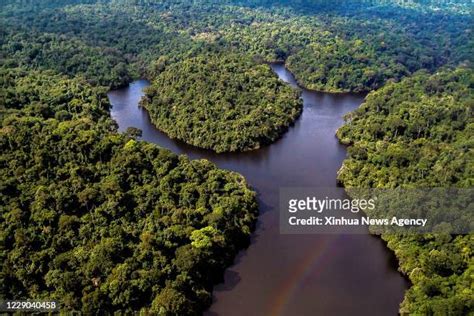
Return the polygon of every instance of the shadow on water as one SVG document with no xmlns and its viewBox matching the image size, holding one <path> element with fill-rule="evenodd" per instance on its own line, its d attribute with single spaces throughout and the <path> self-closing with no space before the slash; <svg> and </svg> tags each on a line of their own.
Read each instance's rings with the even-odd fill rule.
<svg viewBox="0 0 474 316">
<path fill-rule="evenodd" d="M 120 132 L 132 126 L 143 130 L 143 140 L 155 143 L 176 153 L 189 155 L 192 159 L 206 158 L 212 161 L 219 167 L 242 173 L 258 194 L 260 214 L 249 248 L 239 253 L 233 265 L 226 270 L 223 283 L 214 288 L 213 303 L 207 315 L 329 315 L 396 315 L 405 290 L 409 286 L 393 265 L 393 256 L 387 249 L 381 239 L 368 235 L 284 235 L 279 233 L 279 188 L 284 187 L 337 187 L 336 174 L 346 154 L 346 150 L 336 139 L 335 132 L 343 123 L 343 115 L 357 108 L 363 100 L 363 96 L 350 94 L 326 94 L 302 89 L 304 110 L 297 122 L 276 143 L 251 152 L 219 154 L 187 145 L 182 142 L 170 139 L 152 125 L 147 112 L 138 106 L 143 90 L 150 83 L 139 79 L 126 88 L 109 92 L 109 98 L 112 104 L 111 115 L 118 122 Z M 272 68 L 279 78 L 293 86 L 297 86 L 293 76 L 280 64 L 271 64 Z"/>
</svg>

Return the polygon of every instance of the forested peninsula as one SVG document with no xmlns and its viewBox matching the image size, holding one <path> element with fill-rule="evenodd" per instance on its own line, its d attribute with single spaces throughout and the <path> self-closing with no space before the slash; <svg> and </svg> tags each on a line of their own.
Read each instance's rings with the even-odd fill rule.
<svg viewBox="0 0 474 316">
<path fill-rule="evenodd" d="M 397 83 L 390 83 L 368 95 L 364 104 L 357 110 L 346 117 L 346 123 L 336 134 L 342 142 L 349 145 L 349 154 L 338 174 L 339 180 L 348 188 L 433 188 L 443 187 L 472 188 L 474 181 L 474 118 L 473 114 L 474 86 L 474 72 L 470 69 L 462 67 L 451 71 L 444 71 L 431 75 L 425 72 L 420 72 Z M 405 299 L 401 305 L 401 313 L 421 315 L 468 315 L 474 311 L 472 280 L 474 265 L 474 234 L 454 235 L 449 230 L 443 233 L 395 235 L 390 233 L 382 235 L 399 260 L 400 268 L 413 284 L 406 294 Z M 466 208 L 465 212 L 473 211 Z"/>
<path fill-rule="evenodd" d="M 190 160 L 149 143 L 136 140 L 137 131 L 132 129 L 124 134 L 119 134 L 107 111 L 110 105 L 104 90 L 90 86 L 83 79 L 66 77 L 50 71 L 30 71 L 11 69 L 2 73 L 1 92 L 0 167 L 0 227 L 1 297 L 14 299 L 46 298 L 58 301 L 63 311 L 79 311 L 88 314 L 145 312 L 170 315 L 194 315 L 205 309 L 211 302 L 212 285 L 219 281 L 225 267 L 231 264 L 237 251 L 246 245 L 258 212 L 255 194 L 248 187 L 243 177 L 235 173 L 218 169 L 207 160 Z"/>
<path fill-rule="evenodd" d="M 263 144 L 268 144 L 276 140 L 298 116 L 302 109 L 302 102 L 298 92 L 277 78 L 268 65 L 255 63 L 251 58 L 244 55 L 228 52 L 223 55 L 201 55 L 172 64 L 155 78 L 151 87 L 147 88 L 145 97 L 141 104 L 147 109 L 154 124 L 171 137 L 179 139 L 198 147 L 211 149 L 217 152 L 250 150 L 259 148 Z"/>
</svg>

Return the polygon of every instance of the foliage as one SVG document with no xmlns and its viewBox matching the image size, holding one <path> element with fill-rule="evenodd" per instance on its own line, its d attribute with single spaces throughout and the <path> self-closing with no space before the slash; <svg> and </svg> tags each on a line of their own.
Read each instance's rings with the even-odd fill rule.
<svg viewBox="0 0 474 316">
<path fill-rule="evenodd" d="M 431 75 L 421 72 L 398 83 L 391 83 L 368 95 L 364 104 L 357 110 L 346 117 L 346 124 L 336 133 L 342 142 L 350 145 L 349 154 L 338 174 L 340 180 L 347 187 L 369 187 L 384 188 L 455 187 L 472 188 L 474 181 L 473 105 L 474 95 L 474 71 L 470 68 L 460 68 L 453 70 L 447 70 Z M 474 266 L 474 238 L 472 234 L 455 236 L 438 234 L 418 235 L 382 235 L 399 260 L 400 268 L 409 278 L 413 285 L 408 291 L 401 306 L 401 314 L 432 315 L 464 315 L 474 312 L 472 285 L 472 270 Z"/>
<path fill-rule="evenodd" d="M 205 53 L 217 51 L 225 52 L 236 48 L 246 55 L 259 56 L 267 61 L 284 60 L 299 82 L 312 89 L 334 92 L 353 91 L 368 91 L 380 87 L 388 80 L 398 80 L 421 69 L 433 71 L 446 64 L 472 63 L 472 15 L 452 15 L 441 11 L 428 14 L 417 10 L 403 9 L 392 6 L 376 6 L 348 1 L 349 9 L 345 5 L 324 5 L 326 1 L 294 1 L 217 1 L 213 0 L 185 1 L 108 0 L 96 1 L 53 1 L 50 6 L 33 4 L 24 6 L 7 5 L 2 14 L 6 39 L 1 50 L 5 62 L 31 67 L 51 68 L 69 75 L 83 74 L 91 83 L 119 87 L 138 75 L 153 77 L 162 65 L 159 60 L 169 63 Z"/>
<path fill-rule="evenodd" d="M 345 1 L 293 0 L 163 0 L 6 0 L 0 2 L 0 96 L 1 130 L 0 183 L 1 213 L 0 248 L 2 296 L 40 298 L 51 292 L 64 306 L 87 313 L 101 305 L 104 311 L 136 311 L 144 308 L 155 314 L 184 314 L 202 310 L 210 299 L 211 278 L 227 265 L 248 234 L 255 214 L 254 198 L 239 176 L 219 170 L 205 162 L 191 162 L 135 139 L 140 131 L 130 130 L 124 135 L 117 134 L 107 112 L 108 104 L 101 86 L 118 87 L 128 83 L 133 77 L 144 76 L 162 83 L 151 88 L 149 110 L 157 112 L 155 120 L 161 123 L 167 120 L 162 113 L 179 114 L 178 124 L 166 123 L 170 133 L 193 144 L 220 151 L 250 149 L 277 138 L 296 116 L 299 106 L 293 92 L 269 76 L 268 67 L 253 61 L 284 61 L 300 83 L 312 89 L 335 92 L 382 90 L 375 92 L 338 133 L 342 142 L 350 144 L 349 157 L 339 175 L 345 186 L 397 187 L 454 185 L 472 187 L 472 76 L 469 69 L 473 63 L 472 8 L 470 1 L 408 0 Z M 419 237 L 384 236 L 414 285 L 408 292 L 401 312 L 417 314 L 463 314 L 471 310 L 472 236 L 432 236 Z M 215 90 L 199 82 L 190 82 L 186 74 L 188 68 L 197 70 L 192 75 L 206 83 L 222 85 L 226 90 Z M 170 104 L 180 104 L 175 113 L 163 105 L 158 92 L 170 97 L 173 92 L 181 99 L 165 99 Z M 239 93 L 249 78 L 262 89 Z M 289 100 L 279 104 L 279 112 L 268 110 L 268 102 Z M 459 69 L 429 76 L 447 66 Z M 234 105 L 232 117 L 223 111 L 228 104 Z M 198 100 L 222 104 L 221 108 L 207 106 Z M 193 88 L 190 92 L 179 89 L 181 82 Z M 204 121 L 195 121 L 196 110 Z M 246 135 L 239 135 L 243 122 Z M 257 121 L 266 129 L 257 129 Z"/>
<path fill-rule="evenodd" d="M 103 89 L 91 87 L 81 78 L 70 79 L 53 73 L 12 69 L 2 73 L 0 148 L 0 262 L 0 296 L 11 299 L 44 298 L 58 300 L 63 311 L 80 311 L 84 313 L 102 313 L 146 311 L 169 315 L 197 314 L 210 304 L 212 285 L 217 282 L 240 248 L 244 246 L 253 226 L 257 211 L 255 195 L 247 186 L 243 178 L 236 173 L 220 170 L 206 160 L 191 161 L 152 144 L 134 140 L 135 130 L 120 136 L 107 114 L 108 102 Z"/>
<path fill-rule="evenodd" d="M 230 151 L 240 151 L 258 148 L 263 144 L 272 142 L 279 137 L 301 112 L 302 103 L 297 92 L 277 78 L 267 64 L 255 64 L 250 58 L 240 54 L 227 53 L 223 55 L 201 55 L 175 63 L 167 67 L 154 79 L 152 87 L 146 89 L 146 97 L 141 104 L 148 110 L 154 124 L 173 138 L 178 138 L 196 146 L 213 149 L 217 152 Z"/>
</svg>

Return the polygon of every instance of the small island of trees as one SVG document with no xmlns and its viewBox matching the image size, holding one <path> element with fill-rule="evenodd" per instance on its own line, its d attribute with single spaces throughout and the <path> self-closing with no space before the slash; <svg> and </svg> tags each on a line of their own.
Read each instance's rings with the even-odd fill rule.
<svg viewBox="0 0 474 316">
<path fill-rule="evenodd" d="M 251 58 L 245 55 L 228 52 L 224 54 L 205 54 L 168 65 L 153 81 L 152 86 L 146 89 L 146 96 L 141 103 L 148 111 L 155 126 L 170 136 L 199 147 L 211 149 L 217 152 L 250 150 L 275 141 L 301 113 L 302 102 L 297 91 L 278 79 L 267 64 L 258 64 Z"/>
</svg>

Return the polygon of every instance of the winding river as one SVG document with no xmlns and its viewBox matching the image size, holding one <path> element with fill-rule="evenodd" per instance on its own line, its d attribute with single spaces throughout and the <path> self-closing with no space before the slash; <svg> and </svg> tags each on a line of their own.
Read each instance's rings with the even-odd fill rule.
<svg viewBox="0 0 474 316">
<path fill-rule="evenodd" d="M 218 154 L 193 147 L 169 138 L 153 126 L 146 111 L 138 106 L 143 88 L 150 84 L 144 80 L 137 80 L 125 88 L 109 92 L 109 98 L 113 106 L 111 112 L 121 131 L 133 126 L 143 130 L 142 139 L 159 145 L 179 154 L 185 154 L 192 158 L 206 158 L 220 167 L 241 173 L 258 193 L 260 212 L 257 228 L 253 235 L 250 247 L 240 253 L 231 267 L 226 270 L 225 281 L 214 288 L 213 304 L 205 315 L 241 316 L 264 315 L 396 315 L 408 283 L 397 271 L 394 258 L 379 238 L 369 235 L 280 235 L 279 230 L 279 187 L 303 186 L 326 187 L 336 186 L 336 173 L 346 155 L 344 146 L 340 145 L 335 136 L 335 131 L 343 122 L 342 118 L 344 114 L 357 108 L 363 100 L 362 96 L 350 94 L 327 94 L 302 89 L 304 108 L 302 115 L 283 137 L 273 144 L 254 151 L 242 153 Z M 297 87 L 295 79 L 282 64 L 271 64 L 272 68 L 279 78 L 292 86 Z"/>
</svg>

